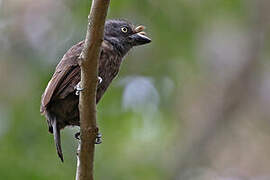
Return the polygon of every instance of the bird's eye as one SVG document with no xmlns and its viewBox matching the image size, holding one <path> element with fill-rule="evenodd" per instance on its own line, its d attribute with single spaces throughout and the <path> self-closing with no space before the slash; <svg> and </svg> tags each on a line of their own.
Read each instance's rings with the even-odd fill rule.
<svg viewBox="0 0 270 180">
<path fill-rule="evenodd" d="M 127 27 L 122 27 L 121 30 L 123 33 L 127 33 L 128 30 Z"/>
</svg>

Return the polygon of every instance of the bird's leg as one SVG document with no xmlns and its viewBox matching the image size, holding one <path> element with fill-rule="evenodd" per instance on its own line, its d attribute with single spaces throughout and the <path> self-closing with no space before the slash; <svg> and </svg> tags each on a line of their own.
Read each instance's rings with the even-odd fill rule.
<svg viewBox="0 0 270 180">
<path fill-rule="evenodd" d="M 78 95 L 79 95 L 79 94 L 83 89 L 81 86 L 81 82 L 80 82 L 73 88 L 76 90 L 75 94 Z M 101 144 L 102 142 L 101 138 L 102 136 L 101 132 L 100 134 L 99 132 L 96 137 L 95 144 Z M 80 132 L 77 132 L 75 135 L 75 137 L 76 139 L 80 140 Z M 103 80 L 99 75 L 98 78 L 98 83 L 100 84 Z"/>
<path fill-rule="evenodd" d="M 73 88 L 77 91 L 75 93 L 78 97 L 79 93 L 84 89 L 81 87 L 81 82 L 80 82 Z"/>
<path fill-rule="evenodd" d="M 98 133 L 95 140 L 95 144 L 101 144 L 102 142 L 102 138 L 101 140 L 102 134 L 100 133 Z M 74 135 L 77 140 L 80 140 L 80 132 L 78 132 Z"/>
</svg>

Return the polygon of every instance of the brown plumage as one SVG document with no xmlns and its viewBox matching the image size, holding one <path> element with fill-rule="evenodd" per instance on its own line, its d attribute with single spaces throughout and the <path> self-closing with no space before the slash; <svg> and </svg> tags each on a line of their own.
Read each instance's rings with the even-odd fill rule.
<svg viewBox="0 0 270 180">
<path fill-rule="evenodd" d="M 80 75 L 81 71 L 78 62 L 80 55 L 84 45 L 84 41 L 82 41 L 70 48 L 59 63 L 42 96 L 40 112 L 46 117 L 49 128 L 49 132 L 54 134 L 54 138 L 58 154 L 61 160 L 63 161 L 63 156 L 61 147 L 60 130 L 68 126 L 80 126 L 79 117 L 79 111 L 78 107 L 79 99 L 75 92 L 74 88 L 80 81 Z M 96 102 L 97 104 L 112 81 L 118 73 L 123 58 L 130 49 L 134 46 L 145 44 L 152 41 L 145 35 L 143 26 L 139 26 L 135 28 L 132 24 L 124 20 L 110 20 L 105 22 L 104 39 L 101 46 L 101 52 L 99 62 L 98 75 L 102 78 L 102 82 L 98 84 L 96 98 Z"/>
</svg>

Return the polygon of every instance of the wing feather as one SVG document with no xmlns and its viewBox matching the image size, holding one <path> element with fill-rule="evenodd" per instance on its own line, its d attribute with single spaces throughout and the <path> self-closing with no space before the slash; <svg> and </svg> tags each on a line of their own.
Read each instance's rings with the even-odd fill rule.
<svg viewBox="0 0 270 180">
<path fill-rule="evenodd" d="M 42 96 L 41 101 L 41 105 L 40 112 L 43 113 L 50 102 L 55 98 L 63 98 L 73 91 L 74 91 L 74 87 L 80 80 L 80 68 L 78 64 L 78 59 L 80 55 L 83 48 L 84 42 L 85 41 L 82 41 L 70 48 L 59 63 L 56 68 L 56 70 L 48 84 Z"/>
</svg>

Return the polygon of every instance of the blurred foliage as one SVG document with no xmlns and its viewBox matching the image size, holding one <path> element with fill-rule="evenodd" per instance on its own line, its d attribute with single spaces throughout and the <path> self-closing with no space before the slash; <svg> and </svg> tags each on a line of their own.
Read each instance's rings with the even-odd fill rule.
<svg viewBox="0 0 270 180">
<path fill-rule="evenodd" d="M 153 41 L 150 45 L 136 48 L 129 53 L 125 59 L 118 77 L 108 90 L 98 106 L 98 123 L 104 139 L 101 145 L 96 146 L 95 167 L 95 173 L 96 179 L 125 180 L 150 179 L 161 180 L 170 178 L 174 169 L 178 145 L 182 138 L 182 119 L 180 105 L 187 93 L 186 89 L 190 81 L 201 82 L 201 76 L 206 74 L 201 67 L 202 62 L 200 53 L 201 49 L 200 45 L 212 24 L 220 24 L 231 22 L 245 28 L 248 24 L 250 15 L 247 1 L 241 0 L 173 0 L 168 1 L 156 0 L 142 0 L 132 1 L 118 0 L 111 2 L 108 18 L 125 18 L 136 24 L 144 24 L 147 28 L 147 32 Z M 45 1 L 37 0 L 0 0 L 0 149 L 0 179 L 25 179 L 29 180 L 56 179 L 75 179 L 77 142 L 73 137 L 78 128 L 67 128 L 62 133 L 62 140 L 65 163 L 61 163 L 56 154 L 52 135 L 48 133 L 45 118 L 40 116 L 39 109 L 41 95 L 58 62 L 68 48 L 84 38 L 86 29 L 88 15 L 91 2 L 87 0 L 76 1 L 72 0 Z M 127 86 L 139 77 L 150 83 L 153 88 L 137 94 L 147 98 L 137 101 L 133 94 L 128 91 Z M 130 105 L 124 106 L 124 92 L 131 98 Z M 140 81 L 136 84 L 138 92 L 142 88 Z"/>
</svg>

